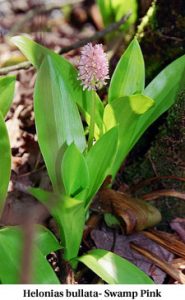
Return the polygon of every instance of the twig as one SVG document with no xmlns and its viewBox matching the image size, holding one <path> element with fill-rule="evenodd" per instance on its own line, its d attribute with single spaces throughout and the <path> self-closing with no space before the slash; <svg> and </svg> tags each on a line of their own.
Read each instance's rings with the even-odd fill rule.
<svg viewBox="0 0 185 300">
<path fill-rule="evenodd" d="M 151 164 L 153 171 L 156 177 L 158 177 L 158 173 L 155 165 L 151 156 L 151 155 L 150 151 L 147 156 L 148 159 Z"/>
<path fill-rule="evenodd" d="M 185 284 L 185 275 L 180 271 L 174 267 L 169 263 L 164 260 L 160 259 L 157 255 L 152 252 L 149 251 L 144 248 L 137 245 L 133 243 L 130 243 L 131 248 L 133 249 L 150 260 L 157 266 L 172 277 L 173 278 L 182 284 Z"/>
<path fill-rule="evenodd" d="M 158 244 L 165 248 L 169 251 L 184 259 L 185 259 L 185 244 L 181 241 L 179 240 L 171 234 L 168 234 L 170 233 L 155 230 L 151 230 L 149 231 L 145 231 L 143 232 L 145 236 L 153 241 Z"/>
<path fill-rule="evenodd" d="M 90 42 L 92 42 L 96 40 L 98 40 L 102 38 L 109 33 L 110 33 L 119 29 L 121 25 L 125 24 L 125 23 L 131 15 L 131 12 L 129 12 L 117 22 L 111 24 L 106 28 L 98 32 L 97 32 L 93 35 L 77 42 L 70 46 L 62 48 L 59 52 L 59 54 L 62 54 L 70 51 L 81 47 Z"/>
<path fill-rule="evenodd" d="M 83 46 L 89 42 L 94 42 L 92 41 L 98 40 L 102 38 L 109 33 L 110 33 L 119 29 L 119 27 L 125 23 L 131 15 L 131 14 L 129 11 L 124 17 L 120 19 L 120 21 L 110 24 L 108 27 L 103 30 L 96 33 L 90 37 L 84 39 L 77 42 L 72 45 L 67 47 L 63 47 L 59 52 L 59 54 L 63 54 L 75 49 L 79 48 L 82 46 Z M 23 62 L 9 67 L 5 67 L 0 69 L 0 75 L 5 75 L 11 72 L 18 71 L 22 69 L 27 69 L 31 67 L 31 63 L 29 62 Z"/>
<path fill-rule="evenodd" d="M 164 196 L 167 197 L 173 197 L 178 198 L 184 200 L 185 200 L 185 193 L 180 192 L 172 189 L 170 190 L 165 189 L 163 190 L 159 190 L 143 195 L 142 198 L 147 201 L 149 201 L 157 199 Z"/>
<path fill-rule="evenodd" d="M 14 65 L 6 67 L 0 69 L 0 75 L 5 75 L 11 72 L 18 71 L 23 69 L 26 70 L 24 69 L 28 69 L 33 65 L 30 62 L 27 61 Z"/>
<path fill-rule="evenodd" d="M 144 187 L 148 185 L 152 185 L 151 184 L 156 182 L 157 181 L 164 179 L 180 181 L 181 182 L 185 182 L 185 178 L 184 177 L 180 177 L 174 176 L 168 175 L 170 176 L 164 176 L 152 177 L 145 180 L 143 180 L 137 183 L 138 184 L 134 184 L 128 189 L 132 192 L 131 193 L 135 192 Z"/>
<path fill-rule="evenodd" d="M 183 42 L 185 39 L 173 36 L 169 36 L 162 33 L 158 31 L 155 33 L 160 37 L 165 39 L 174 41 L 179 42 Z"/>
</svg>

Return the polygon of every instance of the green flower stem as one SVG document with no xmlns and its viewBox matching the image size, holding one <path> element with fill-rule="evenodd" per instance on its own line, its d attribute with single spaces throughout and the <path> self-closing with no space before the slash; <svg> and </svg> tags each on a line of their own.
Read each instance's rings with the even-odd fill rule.
<svg viewBox="0 0 185 300">
<path fill-rule="evenodd" d="M 92 147 L 93 143 L 94 136 L 95 120 L 96 107 L 95 94 L 94 94 L 92 98 L 91 109 L 90 121 L 89 128 L 88 146 L 88 150 Z"/>
</svg>

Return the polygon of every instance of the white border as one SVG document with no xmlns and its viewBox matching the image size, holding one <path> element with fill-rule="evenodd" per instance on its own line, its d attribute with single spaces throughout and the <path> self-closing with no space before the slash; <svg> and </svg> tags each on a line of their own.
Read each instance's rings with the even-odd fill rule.
<svg viewBox="0 0 185 300">
<path fill-rule="evenodd" d="M 5 300 L 11 300 L 42 299 L 46 300 L 63 299 L 85 300 L 96 299 L 103 300 L 118 299 L 129 300 L 133 299 L 135 300 L 146 299 L 150 300 L 154 299 L 169 300 L 185 300 L 185 285 L 179 285 L 175 284 L 169 285 L 97 285 L 51 285 L 0 285 L 0 299 Z M 50 296 L 45 296 L 46 291 Z"/>
</svg>

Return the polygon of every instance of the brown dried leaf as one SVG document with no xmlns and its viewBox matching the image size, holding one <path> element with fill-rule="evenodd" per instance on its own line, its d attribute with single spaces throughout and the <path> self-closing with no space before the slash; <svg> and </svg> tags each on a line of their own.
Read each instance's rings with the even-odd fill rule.
<svg viewBox="0 0 185 300">
<path fill-rule="evenodd" d="M 185 258 L 185 244 L 181 241 L 180 241 L 173 235 L 165 232 L 153 230 L 149 230 L 151 231 L 144 232 L 144 235 L 164 247 L 178 256 L 182 258 Z"/>
<path fill-rule="evenodd" d="M 126 234 L 130 234 L 135 231 L 141 231 L 146 228 L 151 227 L 157 224 L 161 219 L 161 215 L 158 209 L 142 200 L 133 198 L 129 195 L 118 192 L 111 189 L 102 189 L 98 194 L 92 206 L 92 209 L 98 209 L 104 213 L 110 213 L 116 216 L 120 221 L 122 225 L 122 229 L 126 228 Z"/>
<path fill-rule="evenodd" d="M 185 259 L 179 258 L 175 259 L 174 258 L 170 264 L 176 268 L 180 270 L 185 270 Z"/>
<path fill-rule="evenodd" d="M 7 127 L 9 135 L 11 146 L 13 148 L 18 148 L 23 144 L 22 137 L 23 132 L 20 127 L 21 125 L 20 119 L 18 118 L 20 113 L 24 106 L 20 105 L 16 108 L 16 110 L 13 117 L 6 122 Z"/>
<path fill-rule="evenodd" d="M 169 275 L 180 283 L 185 284 L 185 276 L 181 271 L 176 268 L 171 264 L 162 259 L 153 252 L 149 251 L 144 248 L 139 246 L 132 243 L 131 244 L 131 248 L 135 250 L 139 253 L 150 259 L 153 263 Z"/>
<path fill-rule="evenodd" d="M 166 189 L 162 190 L 160 190 L 154 191 L 150 193 L 143 195 L 143 199 L 147 201 L 155 200 L 161 197 L 173 197 L 178 198 L 182 200 L 185 200 L 185 193 L 177 191 L 173 189 L 168 190 Z"/>
<path fill-rule="evenodd" d="M 173 220 L 172 221 L 170 224 L 171 228 L 179 235 L 183 242 L 185 242 L 185 219 L 183 218 L 177 218 Z"/>
<path fill-rule="evenodd" d="M 170 252 L 156 243 L 145 237 L 143 233 L 136 233 L 129 236 L 121 235 L 114 231 L 110 229 L 104 229 L 102 230 L 94 230 L 91 232 L 91 236 L 97 248 L 106 249 L 104 250 L 112 251 L 117 254 L 127 259 L 133 263 L 141 269 L 150 276 L 152 277 L 155 283 L 159 284 L 163 283 L 166 276 L 166 273 L 152 263 L 150 259 L 135 251 L 129 246 L 132 241 L 136 245 L 141 246 L 149 251 L 151 251 L 157 255 L 162 260 L 169 262 L 174 258 L 174 255 Z"/>
</svg>

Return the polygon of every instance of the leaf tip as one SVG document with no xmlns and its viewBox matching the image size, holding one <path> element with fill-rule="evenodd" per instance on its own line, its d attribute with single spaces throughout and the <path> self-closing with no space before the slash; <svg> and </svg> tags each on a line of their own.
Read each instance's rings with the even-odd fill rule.
<svg viewBox="0 0 185 300">
<path fill-rule="evenodd" d="M 150 97 L 138 94 L 137 94 L 130 97 L 129 98 L 131 109 L 137 114 L 143 114 L 151 108 L 155 103 L 155 101 L 151 98 Z"/>
</svg>

